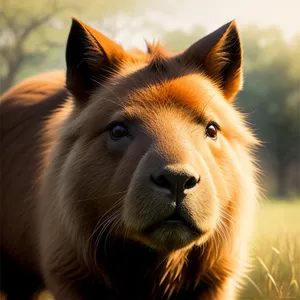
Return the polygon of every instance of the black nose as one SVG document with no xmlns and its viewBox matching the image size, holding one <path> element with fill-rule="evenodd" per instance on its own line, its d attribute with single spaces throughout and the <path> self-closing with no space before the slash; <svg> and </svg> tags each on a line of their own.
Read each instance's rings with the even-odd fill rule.
<svg viewBox="0 0 300 300">
<path fill-rule="evenodd" d="M 165 168 L 151 175 L 151 179 L 154 184 L 159 187 L 170 191 L 174 194 L 178 194 L 183 192 L 188 189 L 191 189 L 197 185 L 200 181 L 200 177 L 195 174 L 190 170 L 184 170 L 186 169 L 178 170 L 173 170 L 169 168 Z"/>
</svg>

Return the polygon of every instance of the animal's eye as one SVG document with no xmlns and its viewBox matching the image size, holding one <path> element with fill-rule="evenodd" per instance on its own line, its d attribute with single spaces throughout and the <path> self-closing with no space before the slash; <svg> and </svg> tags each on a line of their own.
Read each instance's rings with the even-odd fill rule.
<svg viewBox="0 0 300 300">
<path fill-rule="evenodd" d="M 125 125 L 121 124 L 115 124 L 111 127 L 110 134 L 111 138 L 114 140 L 118 140 L 124 137 L 128 136 L 128 131 Z"/>
<path fill-rule="evenodd" d="M 209 123 L 206 128 L 206 136 L 211 138 L 212 139 L 217 139 L 217 133 L 219 129 L 217 124 L 213 123 Z"/>
</svg>

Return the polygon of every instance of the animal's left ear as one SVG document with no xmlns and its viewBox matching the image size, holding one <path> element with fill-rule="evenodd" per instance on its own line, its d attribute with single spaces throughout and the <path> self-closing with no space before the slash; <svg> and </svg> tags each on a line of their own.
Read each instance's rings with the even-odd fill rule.
<svg viewBox="0 0 300 300">
<path fill-rule="evenodd" d="M 237 92 L 242 88 L 243 81 L 242 70 L 242 49 L 239 34 L 234 20 L 226 24 L 210 34 L 201 39 L 191 46 L 184 52 L 182 54 L 182 58 L 187 62 L 194 65 L 206 74 L 217 84 L 227 101 L 232 101 Z"/>
</svg>

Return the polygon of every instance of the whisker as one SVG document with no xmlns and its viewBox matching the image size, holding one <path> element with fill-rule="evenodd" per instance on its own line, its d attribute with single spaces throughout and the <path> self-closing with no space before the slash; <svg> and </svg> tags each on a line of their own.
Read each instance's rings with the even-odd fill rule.
<svg viewBox="0 0 300 300">
<path fill-rule="evenodd" d="M 121 212 L 120 212 L 116 214 L 113 221 L 112 222 L 109 230 L 106 236 L 104 243 L 104 252 L 106 256 L 107 254 L 107 249 L 106 245 L 107 247 L 107 242 L 109 239 L 111 235 L 111 234 L 116 227 L 117 225 L 121 223 Z"/>
<path fill-rule="evenodd" d="M 113 222 L 116 216 L 114 215 L 113 215 L 103 223 L 103 227 L 101 226 L 102 228 L 95 242 L 94 251 L 94 260 L 96 266 L 97 264 L 97 253 L 98 247 L 103 235 L 107 229 Z"/>
<path fill-rule="evenodd" d="M 90 241 L 93 237 L 96 232 L 104 225 L 107 220 L 104 220 L 101 224 L 101 222 L 107 215 L 121 204 L 123 203 L 124 197 L 122 197 L 109 209 L 100 217 L 95 226 L 93 231 L 87 240 L 85 248 L 86 250 L 89 245 Z M 96 219 L 98 219 L 97 217 Z"/>
<path fill-rule="evenodd" d="M 97 226 L 96 227 L 93 233 L 93 236 L 101 227 L 101 229 L 96 239 L 94 246 L 94 260 L 96 264 L 97 253 L 97 250 L 100 242 L 104 234 L 109 227 L 110 226 L 112 226 L 113 222 L 117 219 L 121 219 L 121 210 L 116 210 L 114 214 L 113 214 L 106 220 L 105 220 Z M 123 203 L 124 197 L 123 197 L 113 206 L 115 207 Z M 112 209 L 111 207 L 110 212 Z M 103 218 L 104 217 L 100 218 L 103 219 Z M 109 231 L 108 234 L 109 236 Z"/>
</svg>

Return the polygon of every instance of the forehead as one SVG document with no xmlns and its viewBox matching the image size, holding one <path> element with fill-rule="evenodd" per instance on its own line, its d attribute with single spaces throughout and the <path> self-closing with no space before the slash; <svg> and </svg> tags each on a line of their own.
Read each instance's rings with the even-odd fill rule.
<svg viewBox="0 0 300 300">
<path fill-rule="evenodd" d="M 148 56 L 142 55 L 137 58 L 136 56 L 123 64 L 117 73 L 106 85 L 102 85 L 92 98 L 96 98 L 92 107 L 93 113 L 99 110 L 114 111 L 120 111 L 121 110 L 129 115 L 129 117 L 142 118 L 151 117 L 161 111 L 165 112 L 165 108 L 179 108 L 168 112 L 186 112 L 190 115 L 191 111 L 193 116 L 199 116 L 203 119 L 215 118 L 216 115 L 222 115 L 227 110 L 230 114 L 233 108 L 227 103 L 218 87 L 204 74 L 194 69 L 190 66 L 185 66 L 173 56 L 165 59 L 154 59 Z M 101 98 L 105 100 L 106 105 L 98 105 Z M 115 108 L 110 108 L 112 104 Z"/>
<path fill-rule="evenodd" d="M 186 65 L 174 56 L 169 57 L 163 56 L 141 56 L 136 59 L 132 59 L 123 65 L 120 69 L 117 76 L 116 81 L 120 83 L 118 89 L 121 93 L 121 96 L 125 101 L 124 105 L 139 106 L 145 107 L 145 104 L 153 109 L 162 105 L 174 105 L 191 108 L 202 113 L 206 106 L 207 108 L 209 102 L 214 102 L 218 101 L 225 102 L 220 91 L 214 83 L 205 75 L 191 66 Z"/>
<path fill-rule="evenodd" d="M 147 101 L 149 104 L 174 103 L 190 106 L 194 108 L 200 108 L 213 98 L 220 97 L 220 93 L 214 85 L 207 79 L 204 76 L 200 75 L 191 74 L 168 80 L 162 80 L 156 83 L 151 83 L 142 87 L 134 89 L 130 92 L 127 98 L 127 102 L 132 103 L 138 103 Z"/>
<path fill-rule="evenodd" d="M 190 74 L 169 80 L 165 80 L 133 89 L 127 96 L 123 107 L 131 114 L 135 114 L 140 115 L 146 112 L 150 112 L 157 113 L 158 110 L 164 108 L 177 108 L 190 114 L 205 118 L 206 114 L 217 113 L 219 106 L 223 107 L 226 103 L 217 87 L 215 87 L 213 83 L 203 75 L 195 74 Z"/>
</svg>

